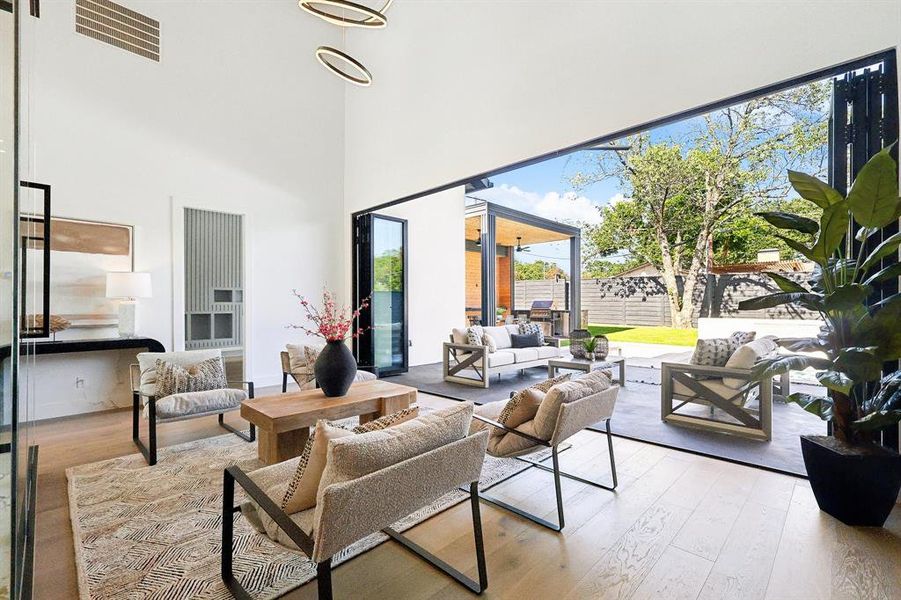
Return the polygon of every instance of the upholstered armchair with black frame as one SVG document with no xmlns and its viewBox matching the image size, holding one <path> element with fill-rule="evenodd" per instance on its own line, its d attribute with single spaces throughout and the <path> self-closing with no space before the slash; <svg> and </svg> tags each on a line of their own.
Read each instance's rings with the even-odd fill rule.
<svg viewBox="0 0 901 600">
<path fill-rule="evenodd" d="M 256 440 L 255 426 L 250 422 L 248 435 L 224 422 L 224 413 L 240 408 L 241 402 L 254 396 L 254 385 L 252 381 L 228 382 L 229 388 L 193 392 L 177 393 L 164 397 L 158 397 L 156 360 L 168 361 L 184 367 L 214 358 L 221 360 L 221 350 L 196 350 L 192 351 L 154 353 L 148 352 L 138 354 L 139 364 L 130 364 L 130 378 L 133 395 L 132 433 L 133 441 L 151 467 L 157 463 L 157 425 L 216 414 L 221 427 L 249 443 Z M 148 422 L 148 445 L 144 444 L 140 438 L 140 421 L 142 411 Z"/>
<path fill-rule="evenodd" d="M 620 386 L 611 384 L 600 391 L 593 391 L 585 388 L 579 389 L 578 380 L 563 385 L 556 390 L 552 387 L 541 401 L 534 419 L 513 427 L 501 423 L 498 419 L 504 419 L 505 400 L 477 406 L 471 431 L 485 429 L 492 430 L 492 436 L 487 450 L 488 455 L 498 458 L 514 458 L 544 471 L 552 473 L 554 478 L 558 522 L 554 523 L 481 492 L 481 499 L 511 512 L 554 531 L 561 531 L 565 525 L 564 511 L 561 487 L 561 476 L 604 490 L 614 491 L 618 485 L 612 436 L 610 424 Z M 605 424 L 612 480 L 610 485 L 580 477 L 560 470 L 559 459 L 560 445 L 578 432 L 601 422 Z M 539 452 L 551 449 L 551 455 L 536 461 L 522 456 Z M 553 463 L 551 467 L 543 464 L 549 457 Z M 602 372 L 596 371 L 590 377 L 595 378 Z M 511 399 L 515 397 L 516 393 L 511 393 Z"/>
<path fill-rule="evenodd" d="M 280 351 L 280 359 L 282 371 L 282 393 L 286 393 L 289 376 L 303 390 L 318 387 L 312 367 L 306 365 L 302 366 L 293 365 L 289 352 L 285 351 Z M 358 372 L 355 381 L 363 381 L 375 379 L 379 378 L 379 372 L 378 367 L 366 365 L 357 365 Z"/>
<path fill-rule="evenodd" d="M 256 528 L 275 542 L 294 550 L 299 549 L 317 565 L 318 598 L 332 599 L 332 558 L 344 548 L 372 534 L 380 531 L 475 594 L 479 594 L 487 588 L 487 573 L 480 516 L 478 482 L 482 469 L 488 437 L 487 431 L 477 435 L 466 436 L 352 479 L 321 484 L 314 507 L 289 515 L 278 505 L 281 495 L 272 490 L 286 486 L 298 459 L 246 473 L 236 466 L 225 469 L 223 488 L 221 577 L 235 598 L 246 600 L 252 598 L 234 573 L 234 514 L 241 512 L 251 523 L 265 519 L 272 522 Z M 392 528 L 394 523 L 462 486 L 468 487 L 478 574 L 478 581 L 473 580 Z M 349 437 L 329 442 L 328 461 L 334 461 L 335 444 L 346 445 Z M 242 504 L 235 505 L 235 483 L 251 500 Z M 363 434 L 350 437 L 350 443 L 367 444 Z"/>
</svg>

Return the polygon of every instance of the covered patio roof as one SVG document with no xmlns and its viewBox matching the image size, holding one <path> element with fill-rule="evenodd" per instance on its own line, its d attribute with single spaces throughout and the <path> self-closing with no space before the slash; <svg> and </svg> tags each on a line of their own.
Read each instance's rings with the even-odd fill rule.
<svg viewBox="0 0 901 600">
<path fill-rule="evenodd" d="M 490 212 L 496 216 L 495 243 L 501 246 L 516 246 L 518 241 L 523 245 L 569 240 L 580 235 L 579 228 L 485 201 L 479 201 L 468 206 L 466 210 L 465 229 L 466 240 L 477 241 L 480 235 L 479 231 L 482 227 L 482 216 Z"/>
</svg>

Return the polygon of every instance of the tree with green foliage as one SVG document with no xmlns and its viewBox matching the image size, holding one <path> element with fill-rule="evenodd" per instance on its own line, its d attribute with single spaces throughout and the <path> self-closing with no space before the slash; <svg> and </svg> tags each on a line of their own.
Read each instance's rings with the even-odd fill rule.
<svg viewBox="0 0 901 600">
<path fill-rule="evenodd" d="M 390 250 L 379 255 L 374 258 L 374 265 L 373 290 L 380 292 L 391 292 L 403 290 L 403 257 L 400 250 Z"/>
<path fill-rule="evenodd" d="M 566 273 L 555 263 L 542 260 L 538 260 L 533 262 L 516 262 L 514 275 L 516 280 L 540 280 L 553 279 L 558 275 L 561 277 L 566 277 Z"/>
<path fill-rule="evenodd" d="M 589 167 L 576 173 L 569 181 L 577 190 L 610 178 L 618 179 L 628 199 L 599 208 L 602 219 L 599 225 L 587 227 L 583 237 L 588 262 L 625 251 L 632 259 L 653 264 L 660 271 L 667 293 L 674 327 L 691 328 L 692 302 L 702 271 L 711 261 L 710 247 L 718 236 L 727 243 L 727 253 L 748 252 L 761 242 L 757 232 L 766 230 L 752 212 L 780 206 L 786 200 L 790 184 L 784 175 L 787 168 L 822 173 L 827 150 L 829 82 L 818 82 L 718 110 L 693 120 L 688 130 L 664 139 L 644 133 L 626 139 L 629 150 L 594 153 Z M 737 236 L 744 229 L 746 236 Z"/>
</svg>

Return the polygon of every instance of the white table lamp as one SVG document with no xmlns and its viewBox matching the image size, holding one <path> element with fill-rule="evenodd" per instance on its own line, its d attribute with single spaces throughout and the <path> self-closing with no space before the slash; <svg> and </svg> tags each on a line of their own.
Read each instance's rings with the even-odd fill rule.
<svg viewBox="0 0 901 600">
<path fill-rule="evenodd" d="M 138 298 L 152 298 L 152 290 L 150 274 L 145 272 L 109 272 L 106 276 L 106 297 L 121 299 L 118 309 L 119 321 L 118 325 L 120 337 L 134 337 L 136 333 L 137 315 L 136 307 Z"/>
</svg>

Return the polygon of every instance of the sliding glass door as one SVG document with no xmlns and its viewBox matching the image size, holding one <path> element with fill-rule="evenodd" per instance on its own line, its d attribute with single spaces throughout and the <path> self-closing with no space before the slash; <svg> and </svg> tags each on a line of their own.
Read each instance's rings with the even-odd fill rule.
<svg viewBox="0 0 901 600">
<path fill-rule="evenodd" d="M 377 367 L 380 376 L 406 372 L 408 367 L 407 284 L 407 221 L 374 213 L 358 216 L 355 225 L 355 300 L 357 304 L 365 298 L 371 298 L 370 308 L 361 314 L 360 325 L 366 330 L 354 345 L 359 365 Z"/>
</svg>

